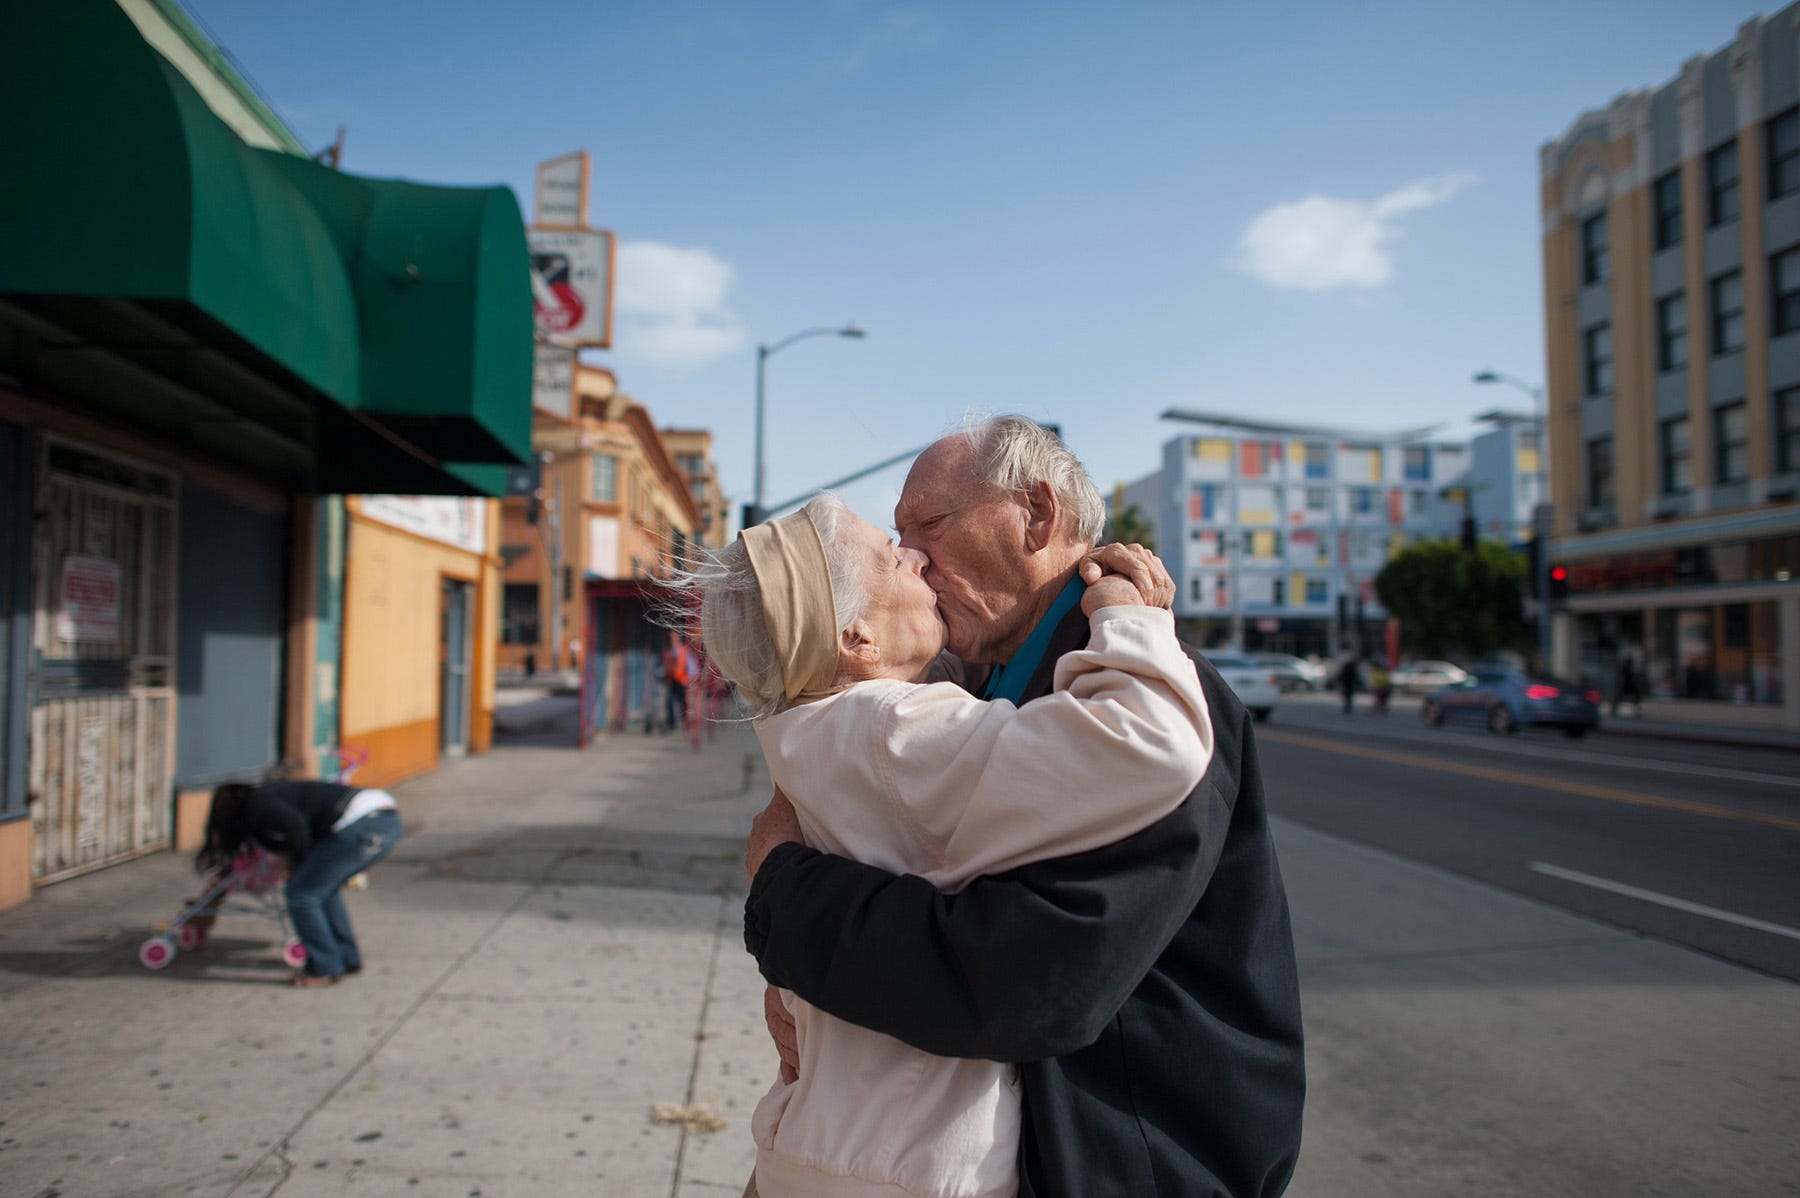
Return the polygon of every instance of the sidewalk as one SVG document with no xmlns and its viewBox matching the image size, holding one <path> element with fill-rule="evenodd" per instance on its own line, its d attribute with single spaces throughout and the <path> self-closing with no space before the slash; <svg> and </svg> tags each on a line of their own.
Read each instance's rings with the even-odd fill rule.
<svg viewBox="0 0 1800 1198">
<path fill-rule="evenodd" d="M 618 734 L 581 754 L 558 743 L 507 744 L 397 788 L 410 835 L 350 904 L 370 962 L 365 974 L 331 989 L 299 993 L 283 986 L 272 924 L 244 915 L 222 920 L 209 947 L 154 975 L 135 963 L 136 945 L 196 887 L 186 862 L 164 854 L 50 888 L 0 922 L 0 1192 L 41 1198 L 163 1195 L 737 1198 L 752 1162 L 747 1120 L 775 1065 L 761 1022 L 761 983 L 741 945 L 741 838 L 768 788 L 752 735 L 733 725 L 696 752 L 679 738 Z M 1291 1194 L 1315 1198 L 1464 1194 L 1770 1194 L 1800 1177 L 1800 1054 L 1793 1039 L 1796 987 L 1291 825 L 1277 827 L 1302 965 L 1310 1082 L 1306 1146 Z M 653 1121 L 658 1103 L 724 1119 L 716 1130 Z"/>
<path fill-rule="evenodd" d="M 0 1179 L 5 1195 L 492 1195 L 737 1196 L 752 1167 L 747 1118 L 775 1063 L 761 1023 L 761 982 L 741 945 L 741 840 L 767 786 L 749 729 L 732 725 L 697 752 L 674 738 L 619 735 L 582 754 L 566 747 L 504 747 L 396 788 L 409 835 L 364 891 L 347 896 L 369 962 L 365 973 L 329 990 L 302 992 L 285 987 L 272 923 L 245 914 L 222 918 L 208 947 L 153 975 L 137 965 L 134 951 L 155 922 L 170 919 L 197 885 L 187 861 L 163 854 L 46 889 L 24 907 L 0 916 Z M 728 1121 L 715 1135 L 652 1121 L 653 1106 L 705 1104 Z"/>
</svg>

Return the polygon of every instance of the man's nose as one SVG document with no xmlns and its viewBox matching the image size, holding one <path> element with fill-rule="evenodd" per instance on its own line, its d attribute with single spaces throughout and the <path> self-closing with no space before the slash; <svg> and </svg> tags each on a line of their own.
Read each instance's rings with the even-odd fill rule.
<svg viewBox="0 0 1800 1198">
<path fill-rule="evenodd" d="M 902 562 L 907 568 L 915 570 L 922 574 L 926 573 L 930 566 L 930 559 L 925 553 L 917 549 L 905 546 L 903 542 L 900 551 Z"/>
</svg>

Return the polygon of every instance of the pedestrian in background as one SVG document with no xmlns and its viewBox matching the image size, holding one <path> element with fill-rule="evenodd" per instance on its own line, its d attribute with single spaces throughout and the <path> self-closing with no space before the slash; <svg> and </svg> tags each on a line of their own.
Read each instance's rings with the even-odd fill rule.
<svg viewBox="0 0 1800 1198">
<path fill-rule="evenodd" d="M 1371 660 L 1368 665 L 1368 676 L 1367 680 L 1375 711 L 1380 714 L 1387 714 L 1392 689 L 1390 672 L 1380 660 Z"/>
<path fill-rule="evenodd" d="M 666 731 L 675 732 L 687 719 L 688 688 L 698 675 L 697 656 L 682 632 L 671 632 L 669 645 L 663 652 L 659 670 L 665 689 L 664 699 Z"/>
<path fill-rule="evenodd" d="M 1359 668 L 1358 659 L 1354 656 L 1347 656 L 1341 664 L 1336 682 L 1342 696 L 1343 714 L 1348 715 L 1352 714 L 1354 697 L 1360 686 Z"/>
<path fill-rule="evenodd" d="M 238 852 L 254 844 L 285 859 L 289 872 L 285 894 L 293 929 L 308 954 L 304 968 L 288 980 L 298 988 L 326 986 L 362 970 L 363 962 L 341 894 L 344 884 L 389 855 L 402 836 L 396 801 L 386 790 L 361 788 L 335 782 L 295 780 L 253 785 L 227 784 L 215 789 L 208 819 L 205 842 L 195 861 L 202 874 L 228 867 Z"/>
<path fill-rule="evenodd" d="M 1620 713 L 1621 704 L 1629 702 L 1634 706 L 1634 714 L 1641 717 L 1642 713 L 1642 702 L 1640 685 L 1634 659 L 1630 654 L 1625 654 L 1620 660 L 1611 708 L 1611 715 L 1616 718 Z"/>
</svg>

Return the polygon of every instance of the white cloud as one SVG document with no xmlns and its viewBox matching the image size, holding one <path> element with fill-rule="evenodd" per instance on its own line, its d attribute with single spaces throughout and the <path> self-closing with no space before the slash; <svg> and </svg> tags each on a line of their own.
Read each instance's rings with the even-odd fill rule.
<svg viewBox="0 0 1800 1198">
<path fill-rule="evenodd" d="M 1470 175 L 1456 174 L 1413 181 L 1371 202 L 1316 195 L 1274 206 L 1259 214 L 1239 237 L 1231 267 L 1269 286 L 1281 290 L 1322 291 L 1340 287 L 1378 288 L 1390 282 L 1394 273 L 1392 245 L 1402 234 L 1399 218 L 1409 213 L 1446 202 L 1472 180 Z"/>
<path fill-rule="evenodd" d="M 617 251 L 615 347 L 622 357 L 673 370 L 692 370 L 745 348 L 749 340 L 741 316 L 729 306 L 728 298 L 734 275 L 732 267 L 704 248 L 674 246 L 656 242 L 621 242 Z"/>
</svg>

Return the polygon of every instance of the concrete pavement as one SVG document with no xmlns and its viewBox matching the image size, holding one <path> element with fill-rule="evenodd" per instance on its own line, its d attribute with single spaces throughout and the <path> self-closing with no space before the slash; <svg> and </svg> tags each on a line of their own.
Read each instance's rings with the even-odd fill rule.
<svg viewBox="0 0 1800 1198">
<path fill-rule="evenodd" d="M 697 752 L 678 739 L 617 734 L 581 754 L 535 719 L 524 738 L 397 788 L 410 835 L 350 903 L 370 964 L 361 977 L 312 993 L 285 988 L 270 921 L 228 915 L 207 948 L 154 975 L 135 963 L 136 944 L 196 889 L 186 862 L 164 854 L 49 888 L 0 920 L 0 1194 L 38 1198 L 127 1195 L 596 1195 L 736 1198 L 751 1163 L 747 1116 L 774 1068 L 760 1020 L 761 983 L 740 944 L 740 840 L 768 785 L 748 729 L 729 725 Z M 1311 1081 L 1305 1151 L 1291 1194 L 1310 1195 L 1800 1194 L 1800 989 L 1289 824 L 1277 828 L 1301 953 Z M 656 1122 L 659 1104 L 725 1121 Z"/>
</svg>

